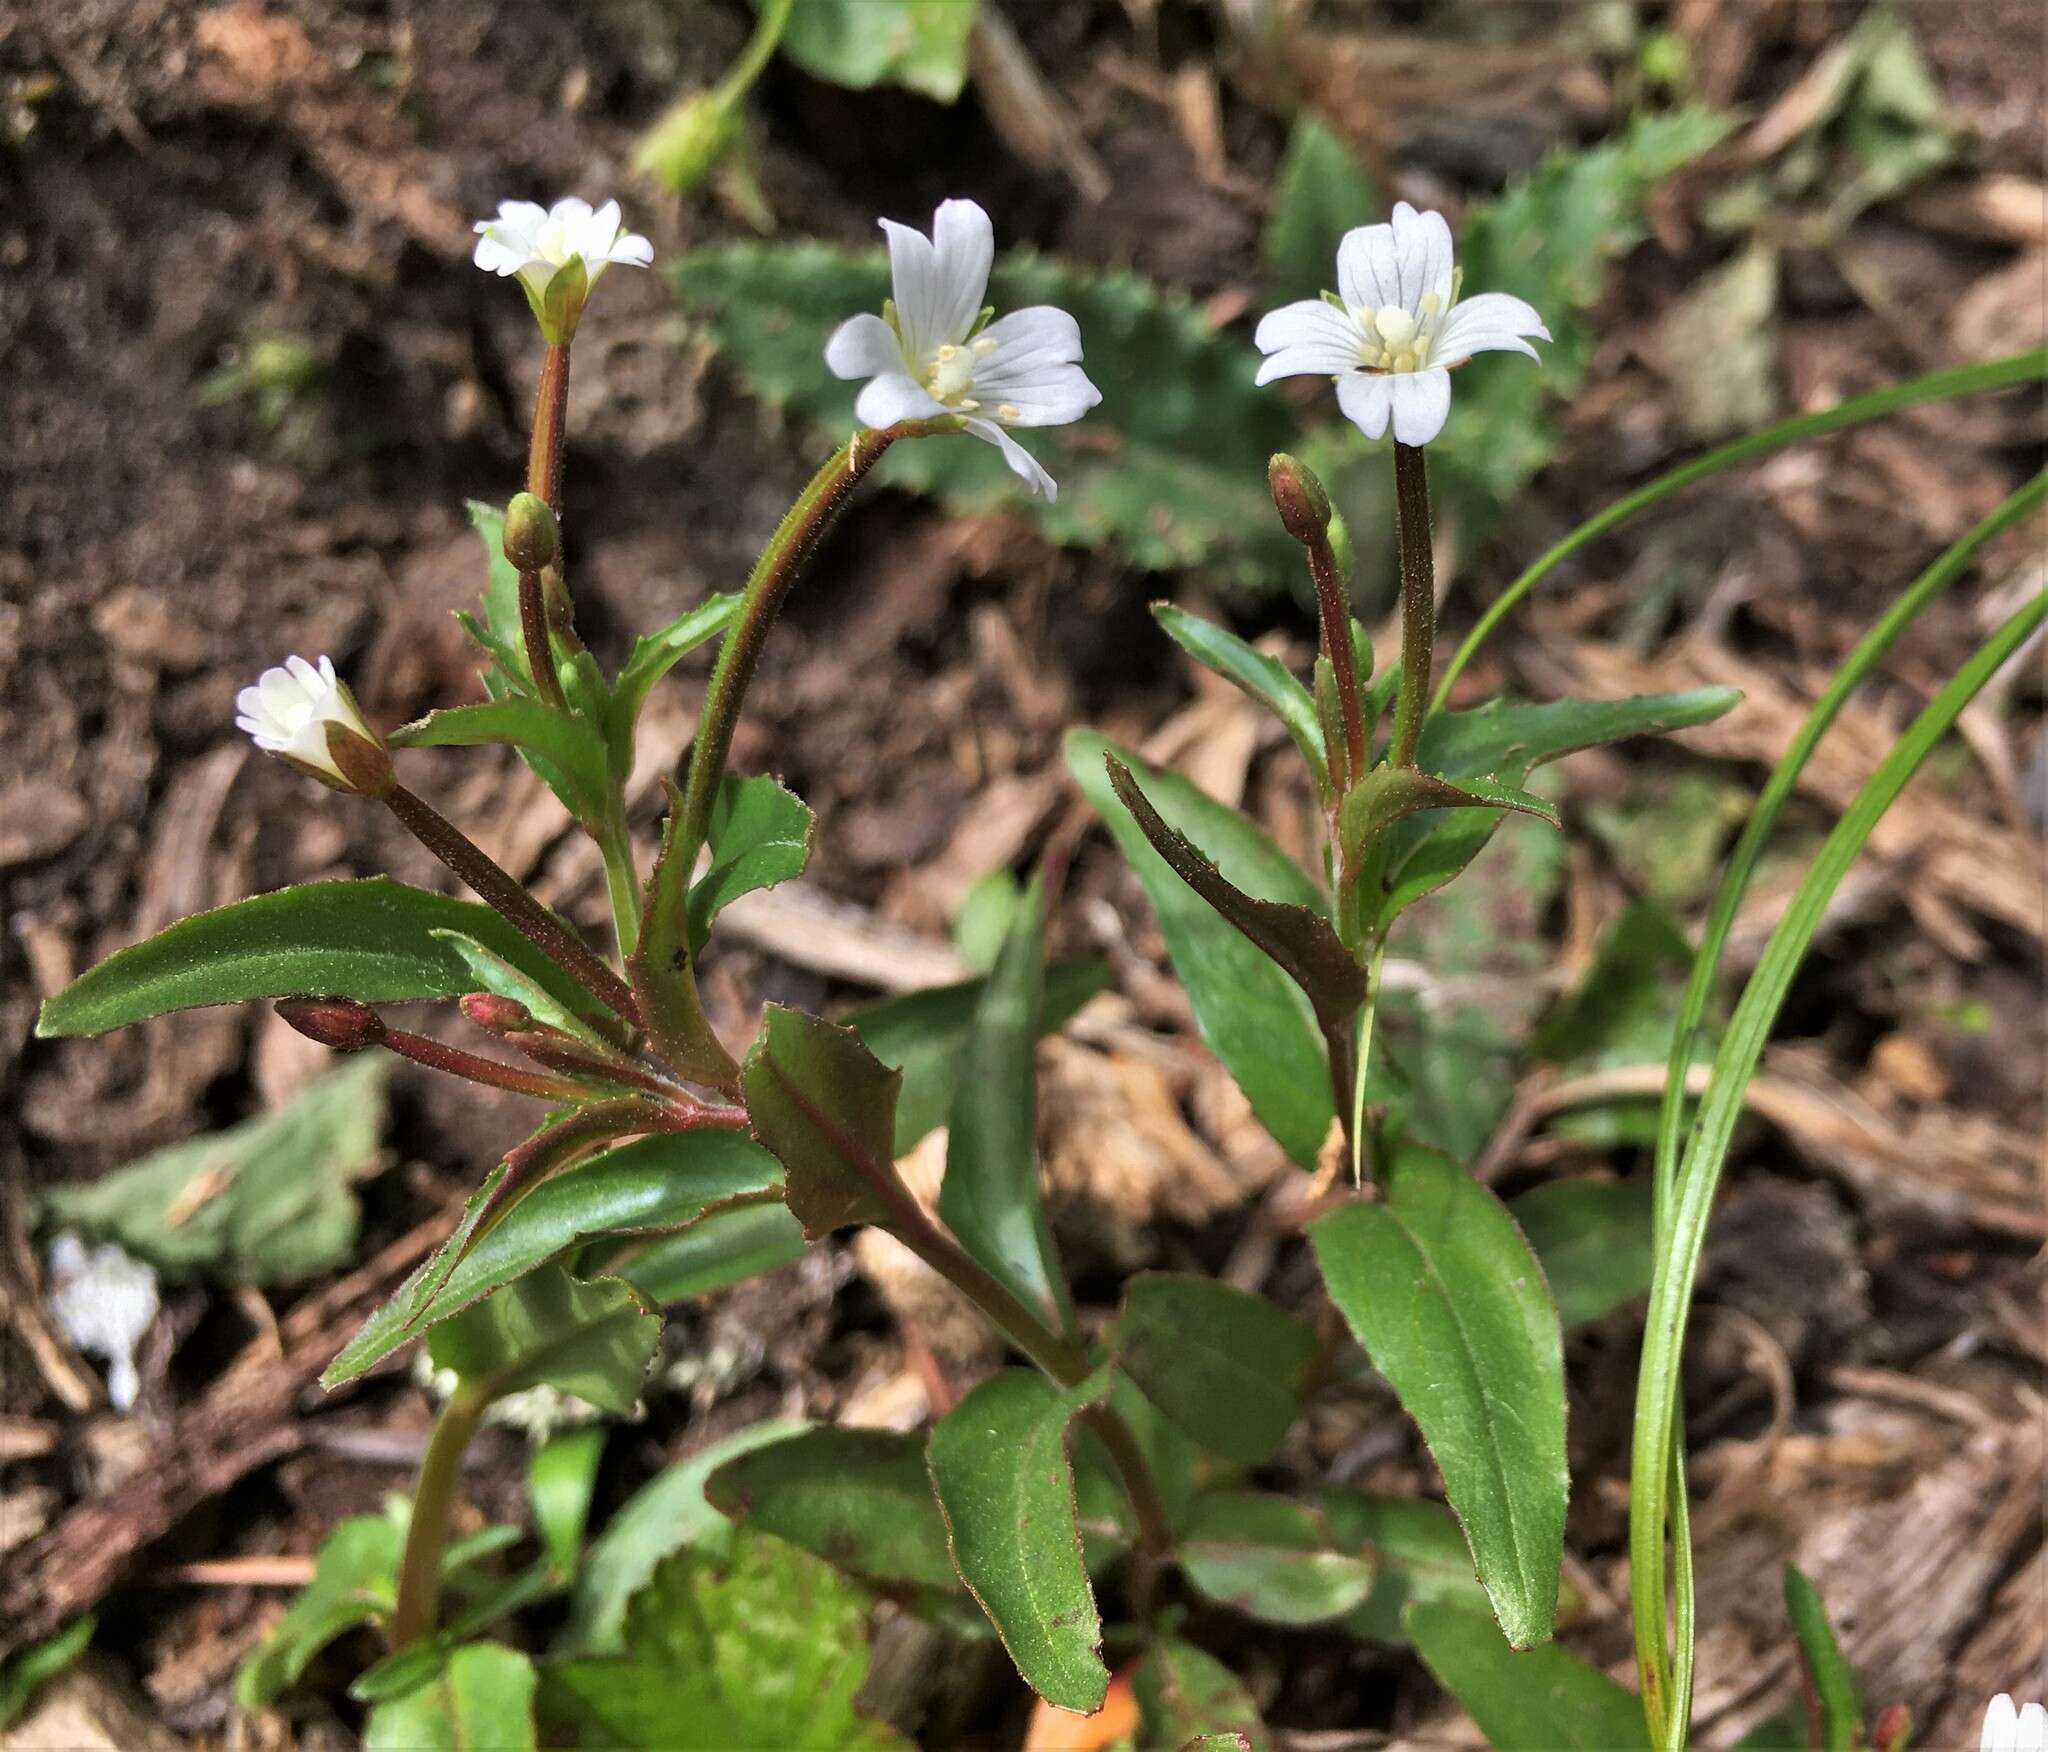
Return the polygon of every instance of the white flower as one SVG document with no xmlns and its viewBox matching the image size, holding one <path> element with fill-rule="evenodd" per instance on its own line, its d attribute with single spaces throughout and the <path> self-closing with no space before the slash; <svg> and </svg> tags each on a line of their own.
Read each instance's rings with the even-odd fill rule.
<svg viewBox="0 0 2048 1752">
<path fill-rule="evenodd" d="M 89 1251 L 77 1236 L 68 1232 L 57 1235 L 49 1247 L 47 1299 L 56 1322 L 77 1349 L 106 1359 L 108 1398 L 117 1412 L 125 1413 L 133 1407 L 140 1386 L 135 1353 L 160 1308 L 157 1279 L 152 1268 L 111 1243 Z"/>
<path fill-rule="evenodd" d="M 1980 1740 L 1980 1752 L 2048 1752 L 2048 1713 L 2039 1702 L 2031 1702 L 2017 1710 L 2010 1695 L 2001 1693 L 1993 1699 L 1987 1710 Z"/>
<path fill-rule="evenodd" d="M 331 659 L 322 655 L 317 666 L 294 654 L 281 666 L 264 671 L 256 685 L 242 689 L 237 696 L 237 727 L 249 734 L 259 748 L 282 758 L 334 788 L 354 792 L 375 792 L 375 763 L 380 762 L 388 776 L 389 761 L 378 738 L 365 723 L 348 688 L 338 680 Z"/>
<path fill-rule="evenodd" d="M 985 211 L 972 200 L 948 200 L 935 209 L 931 236 L 886 219 L 880 221 L 889 243 L 893 297 L 884 317 L 866 313 L 847 320 L 833 333 L 825 349 L 826 364 L 840 379 L 869 379 L 855 404 L 858 418 L 871 428 L 951 414 L 963 416 L 964 429 L 998 447 L 1011 470 L 1049 501 L 1056 497 L 1056 482 L 1004 429 L 1073 423 L 1102 399 L 1081 368 L 1082 348 L 1078 324 L 1070 314 L 1051 306 L 1032 306 L 988 323 L 984 301 L 993 254 L 993 228 Z"/>
<path fill-rule="evenodd" d="M 1292 375 L 1328 375 L 1335 379 L 1341 410 L 1370 438 L 1380 438 L 1391 423 L 1396 442 L 1417 447 L 1435 439 L 1446 421 L 1450 399 L 1450 371 L 1482 350 L 1509 350 L 1540 357 L 1524 337 L 1551 338 L 1539 314 L 1525 301 L 1503 293 L 1483 293 L 1459 302 L 1451 233 L 1441 213 L 1417 211 L 1403 201 L 1394 207 L 1391 223 L 1355 228 L 1342 238 L 1337 257 L 1339 295 L 1292 304 L 1266 315 L 1255 334 L 1256 344 L 1266 355 L 1256 382 Z"/>
<path fill-rule="evenodd" d="M 572 261 L 580 259 L 585 277 L 584 297 L 611 263 L 648 267 L 653 261 L 652 245 L 647 238 L 621 230 L 621 210 L 616 199 L 595 210 L 584 200 L 569 196 L 544 209 L 534 202 L 502 201 L 496 219 L 477 221 L 473 229 L 479 235 L 473 258 L 477 267 L 501 276 L 517 276 L 544 328 L 550 328 L 545 298 L 557 274 Z M 550 339 L 568 339 L 582 304 L 578 299 L 575 310 L 564 313 L 563 334 L 550 333 Z"/>
</svg>

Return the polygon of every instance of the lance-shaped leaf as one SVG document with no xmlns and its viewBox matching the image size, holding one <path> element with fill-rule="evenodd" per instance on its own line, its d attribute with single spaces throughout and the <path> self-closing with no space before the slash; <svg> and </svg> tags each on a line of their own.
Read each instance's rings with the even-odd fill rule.
<svg viewBox="0 0 2048 1752">
<path fill-rule="evenodd" d="M 1665 733 L 1717 719 L 1741 700 L 1738 690 L 1708 687 L 1686 692 L 1609 701 L 1493 702 L 1469 712 L 1433 712 L 1426 722 L 1417 757 L 1421 769 L 1471 789 L 1482 777 L 1501 787 L 1521 787 L 1535 769 L 1568 753 L 1637 735 Z M 1453 809 L 1426 819 L 1404 820 L 1386 836 L 1381 866 L 1385 891 L 1376 922 L 1382 929 L 1407 907 L 1450 881 L 1485 847 L 1503 818 L 1496 808 L 1481 811 Z"/>
<path fill-rule="evenodd" d="M 707 1499 L 726 1515 L 794 1543 L 850 1573 L 881 1584 L 904 1584 L 953 1591 L 959 1584 L 919 1437 L 884 1431 L 817 1426 L 727 1460 L 704 1483 Z"/>
<path fill-rule="evenodd" d="M 1852 1752 L 1863 1743 L 1864 1708 L 1859 1681 L 1842 1653 L 1818 1590 L 1796 1565 L 1787 1564 L 1784 1577 L 1785 1602 L 1807 1674 L 1807 1693 L 1817 1707 L 1819 1735 L 1813 1742 L 1820 1752 Z"/>
<path fill-rule="evenodd" d="M 1143 1273 L 1127 1281 L 1122 1309 L 1105 1338 L 1113 1358 L 1175 1426 L 1210 1451 L 1246 1466 L 1269 1460 L 1299 1412 L 1301 1387 L 1318 1346 L 1308 1324 L 1261 1298 L 1215 1280 L 1189 1274 Z"/>
<path fill-rule="evenodd" d="M 893 1153 L 899 1158 L 946 1119 L 959 1079 L 960 1062 L 985 983 L 978 979 L 908 993 L 859 1008 L 844 1017 L 881 1062 L 900 1071 L 903 1079 L 897 1103 Z M 1047 971 L 1040 1018 L 1041 1033 L 1053 1033 L 1111 981 L 1109 966 L 1098 958 L 1053 964 Z"/>
<path fill-rule="evenodd" d="M 1326 1035 L 1351 1019 L 1365 999 L 1365 975 L 1320 910 L 1296 904 L 1259 899 L 1233 886 L 1193 842 L 1170 826 L 1149 801 L 1128 767 L 1111 754 L 1104 756 L 1111 786 L 1157 853 L 1198 895 L 1278 964 L 1303 989 Z"/>
<path fill-rule="evenodd" d="M 575 1172 L 546 1180 L 510 1209 L 430 1290 L 424 1269 L 370 1317 L 321 1378 L 329 1388 L 355 1378 L 413 1338 L 500 1287 L 598 1236 L 655 1235 L 688 1228 L 737 1200 L 764 1199 L 780 1193 L 781 1167 L 769 1153 L 741 1134 L 711 1130 L 643 1138 L 608 1151 Z"/>
<path fill-rule="evenodd" d="M 800 874 L 809 857 L 815 823 L 814 812 L 776 780 L 766 775 L 742 778 L 729 775 L 722 784 L 709 826 L 710 865 L 690 888 L 688 902 L 692 954 L 700 953 L 717 913 L 741 894 L 775 885 Z"/>
<path fill-rule="evenodd" d="M 886 1225 L 911 1198 L 896 1176 L 891 1148 L 899 1073 L 879 1063 L 854 1031 L 775 1004 L 764 1011 L 760 1035 L 743 1068 L 743 1089 L 755 1135 L 786 1166 L 786 1201 L 811 1240 L 848 1225 Z"/>
<path fill-rule="evenodd" d="M 1327 1288 L 1358 1339 L 1420 1429 L 1435 1458 L 1501 1626 L 1516 1648 L 1542 1642 L 1550 1633 L 1556 1607 L 1568 1488 L 1561 1333 L 1540 1265 L 1506 1209 L 1492 1193 L 1436 1152 L 1413 1148 L 1399 1152 L 1389 1170 L 1385 1202 L 1351 1204 L 1312 1225 L 1310 1238 Z"/>
<path fill-rule="evenodd" d="M 578 821 L 596 821 L 610 786 L 604 737 L 588 721 L 528 696 L 507 696 L 482 703 L 439 710 L 393 731 L 387 740 L 395 747 L 427 747 L 504 745 L 518 747 Z"/>
<path fill-rule="evenodd" d="M 1152 604 L 1153 617 L 1188 654 L 1274 713 L 1287 730 L 1305 760 L 1320 792 L 1328 792 L 1328 772 L 1316 703 L 1310 691 L 1281 661 L 1268 655 L 1223 629 L 1167 601 Z"/>
<path fill-rule="evenodd" d="M 656 1240 L 613 1264 L 603 1259 L 593 1262 L 592 1270 L 610 1270 L 632 1282 L 659 1305 L 668 1306 L 791 1264 L 804 1255 L 805 1243 L 800 1224 L 780 1199 L 772 1204 L 739 1204 L 708 1212 L 703 1219 L 674 1234 Z"/>
<path fill-rule="evenodd" d="M 1576 1178 L 1548 1181 L 1516 1197 L 1508 1207 L 1542 1264 L 1566 1331 L 1587 1324 L 1649 1290 L 1653 1274 L 1652 1187 L 1646 1174 L 1621 1182 Z"/>
<path fill-rule="evenodd" d="M 436 933 L 453 930 L 477 941 L 581 1015 L 605 1014 L 596 1002 L 491 908 L 379 878 L 300 885 L 196 914 L 110 957 L 44 1003 L 36 1029 L 41 1037 L 93 1035 L 174 1010 L 308 994 L 345 996 L 371 1003 L 460 996 L 478 983 L 463 956 Z"/>
<path fill-rule="evenodd" d="M 739 592 L 713 595 L 653 634 L 638 637 L 613 686 L 610 714 L 613 765 L 620 783 L 630 775 L 633 728 L 651 688 L 684 656 L 724 630 L 742 604 Z"/>
<path fill-rule="evenodd" d="M 1036 1047 L 1044 998 L 1043 928 L 1045 905 L 1042 885 L 1034 879 L 1017 908 L 996 963 L 982 991 L 960 1059 L 950 1121 L 947 1164 L 938 1202 L 939 1214 L 971 1256 L 1057 1330 L 1071 1327 L 1073 1312 L 1041 1196 L 1036 1135 Z"/>
<path fill-rule="evenodd" d="M 1557 827 L 1560 821 L 1554 805 L 1530 793 L 1480 777 L 1456 783 L 1415 769 L 1383 765 L 1370 771 L 1348 791 L 1341 806 L 1338 826 L 1344 866 L 1363 893 L 1355 904 L 1365 924 L 1382 930 L 1402 908 L 1380 897 L 1382 878 L 1397 858 L 1388 843 L 1389 830 L 1407 818 L 1426 811 L 1447 810 L 1459 812 L 1452 826 L 1427 843 L 1458 847 L 1454 865 L 1439 880 L 1447 880 L 1490 839 L 1503 812 L 1514 811 L 1536 815 Z M 1427 890 L 1404 894 L 1403 905 Z"/>
<path fill-rule="evenodd" d="M 1208 1597 L 1268 1622 L 1300 1626 L 1339 1617 L 1356 1607 L 1372 1587 L 1374 1567 L 1369 1556 L 1340 1549 L 1327 1524 L 1311 1507 L 1278 1495 L 1235 1490 L 1214 1492 L 1195 1501 L 1176 1552 L 1189 1580 Z"/>
<path fill-rule="evenodd" d="M 1062 1709 L 1090 1714 L 1102 1705 L 1110 1677 L 1101 1659 L 1101 1621 L 1083 1559 L 1067 1433 L 1074 1417 L 1107 1390 L 1101 1372 L 1064 1393 L 1034 1371 L 1002 1371 L 971 1392 L 931 1432 L 926 1457 L 959 1574 L 993 1623 L 1021 1674 L 1037 1693 Z"/>
<path fill-rule="evenodd" d="M 1649 1745 L 1640 1701 L 1630 1692 L 1575 1654 L 1555 1643 L 1517 1653 L 1488 1618 L 1446 1603 L 1417 1601 L 1408 1606 L 1403 1616 L 1409 1637 L 1433 1674 L 1470 1713 L 1496 1752 L 1634 1752 Z"/>
<path fill-rule="evenodd" d="M 1281 967 L 1198 896 L 1153 847 L 1110 783 L 1104 757 L 1111 754 L 1143 776 L 1154 809 L 1216 864 L 1231 886 L 1259 899 L 1318 909 L 1322 901 L 1309 879 L 1259 828 L 1176 775 L 1143 769 L 1126 753 L 1092 732 L 1070 732 L 1065 745 L 1070 771 L 1127 856 L 1157 914 L 1175 970 L 1186 988 L 1203 1038 L 1238 1083 L 1261 1121 L 1296 1163 L 1313 1167 L 1334 1115 L 1326 1051 L 1313 1011 L 1299 986 Z"/>
<path fill-rule="evenodd" d="M 668 787 L 670 803 L 658 856 L 644 895 L 639 943 L 627 966 L 643 1025 L 670 1067 L 687 1078 L 725 1088 L 732 1087 L 738 1069 L 705 1015 L 695 976 L 688 889 L 690 873 L 676 858 L 676 834 L 683 807 L 673 784 Z"/>
<path fill-rule="evenodd" d="M 633 1409 L 663 1326 L 659 1311 L 629 1284 L 613 1277 L 584 1283 L 558 1262 L 527 1275 L 434 1329 L 428 1351 L 436 1368 L 452 1369 L 468 1385 L 478 1385 L 495 1398 L 545 1383 L 622 1416 Z"/>
<path fill-rule="evenodd" d="M 1179 1748 L 1205 1739 L 1245 1747 L 1247 1752 L 1269 1752 L 1271 1740 L 1248 1688 L 1229 1668 L 1201 1648 L 1173 1636 L 1154 1642 L 1130 1677 L 1141 1720 L 1140 1745 Z"/>
<path fill-rule="evenodd" d="M 448 945 L 467 963 L 474 977 L 473 990 L 488 992 L 524 1003 L 537 1021 L 572 1035 L 602 1053 L 611 1049 L 610 1044 L 538 983 L 475 940 L 457 931 L 436 930 L 431 934 Z"/>
</svg>

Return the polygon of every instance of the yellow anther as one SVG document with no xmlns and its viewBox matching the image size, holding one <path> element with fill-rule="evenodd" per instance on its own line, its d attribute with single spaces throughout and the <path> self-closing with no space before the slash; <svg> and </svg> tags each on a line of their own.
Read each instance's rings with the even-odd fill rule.
<svg viewBox="0 0 2048 1752">
<path fill-rule="evenodd" d="M 1005 420 L 1014 420 L 1020 417 L 1020 411 L 1015 405 L 1008 402 L 998 404 L 996 411 L 999 418 Z"/>
<path fill-rule="evenodd" d="M 972 341 L 972 349 L 976 356 L 985 357 L 995 351 L 997 344 L 990 338 L 984 336 Z"/>
<path fill-rule="evenodd" d="M 1437 292 L 1429 291 L 1424 294 L 1420 304 L 1421 315 L 1425 318 L 1436 316 L 1442 307 L 1442 302 Z"/>
<path fill-rule="evenodd" d="M 959 409 L 964 412 L 973 412 L 978 411 L 981 405 L 979 401 L 972 398 L 963 397 L 956 404 Z"/>
</svg>

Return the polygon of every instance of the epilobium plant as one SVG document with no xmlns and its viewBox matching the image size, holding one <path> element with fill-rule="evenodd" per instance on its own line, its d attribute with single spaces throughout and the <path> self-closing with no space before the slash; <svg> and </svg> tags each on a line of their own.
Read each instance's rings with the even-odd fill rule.
<svg viewBox="0 0 2048 1752">
<path fill-rule="evenodd" d="M 992 227 L 978 205 L 945 202 L 927 235 L 888 222 L 894 298 L 831 334 L 820 369 L 864 380 L 855 432 L 799 494 L 744 583 L 643 637 L 609 677 L 578 639 L 561 506 L 572 339 L 606 264 L 652 261 L 611 205 L 509 203 L 479 227 L 478 266 L 521 281 L 545 341 L 524 491 L 478 519 L 492 550 L 481 618 L 468 618 L 488 698 L 376 735 L 325 658 L 271 670 L 240 697 L 238 723 L 263 749 L 331 788 L 390 809 L 478 898 L 470 902 L 384 880 L 306 884 L 191 918 L 101 964 L 44 1006 L 42 1034 L 88 1034 L 191 1006 L 268 999 L 299 1030 L 343 1052 L 377 1047 L 543 1104 L 539 1126 L 483 1175 L 450 1238 L 335 1358 L 327 1382 L 352 1381 L 418 1339 L 452 1383 L 407 1512 L 338 1529 L 313 1585 L 242 1674 L 244 1702 L 270 1701 L 343 1629 L 375 1623 L 390 1652 L 355 1683 L 379 1743 L 534 1744 L 537 1693 L 563 1739 L 656 1745 L 686 1712 L 701 1744 L 892 1744 L 856 1714 L 841 1649 L 876 1592 L 947 1624 L 987 1621 L 1032 1689 L 1063 1710 L 1096 1711 L 1127 1658 L 1148 1744 L 1262 1729 L 1242 1682 L 1178 1633 L 1183 1600 L 1200 1597 L 1282 1626 L 1340 1620 L 1365 1637 L 1414 1641 L 1440 1673 L 1489 1674 L 1554 1628 L 1568 1484 L 1560 1316 L 1535 1253 L 1497 1197 L 1369 1098 L 1381 965 L 1395 922 L 1471 864 L 1509 811 L 1557 819 L 1527 778 L 1571 749 L 1709 720 L 1735 703 L 1731 692 L 1445 710 L 1431 696 L 1435 601 L 1424 450 L 1441 426 L 1453 367 L 1546 332 L 1528 305 L 1483 295 L 1459 304 L 1448 227 L 1408 208 L 1343 240 L 1338 307 L 1293 305 L 1261 324 L 1262 376 L 1329 374 L 1360 425 L 1393 434 L 1403 619 L 1398 659 L 1382 670 L 1349 605 L 1351 541 L 1311 472 L 1283 454 L 1268 475 L 1278 519 L 1303 551 L 1320 618 L 1310 677 L 1165 604 L 1158 616 L 1179 644 L 1277 715 L 1303 760 L 1324 830 L 1313 869 L 1300 868 L 1254 824 L 1095 734 L 1069 737 L 1074 774 L 1139 870 L 1206 1038 L 1265 1124 L 1329 1199 L 1309 1235 L 1335 1320 L 1180 1272 L 1137 1275 L 1107 1323 L 1081 1317 L 1039 1198 L 1032 1043 L 1091 987 L 1043 961 L 1044 889 L 1028 887 L 987 980 L 878 1007 L 847 1026 L 771 1004 L 751 1044 L 721 1039 L 700 1001 L 698 960 L 724 906 L 804 868 L 814 818 L 776 779 L 727 771 L 735 726 L 777 613 L 851 491 L 894 443 L 966 433 L 993 444 L 1035 491 L 1054 485 L 1008 430 L 1075 421 L 1097 402 L 1074 319 L 1048 306 L 989 320 Z M 958 1288 L 1023 1362 L 979 1383 L 923 1437 L 817 1427 L 751 1432 L 662 1481 L 583 1554 L 597 1445 L 577 1434 L 542 1449 L 532 1479 L 542 1560 L 510 1579 L 477 1567 L 498 1536 L 449 1543 L 463 1451 L 496 1401 L 541 1384 L 629 1412 L 671 1303 L 790 1259 L 806 1243 L 860 1224 L 885 1229 Z M 596 949 L 400 779 L 408 749 L 514 746 L 596 844 L 606 872 L 614 955 Z M 1292 1497 L 1253 1486 L 1311 1397 L 1341 1374 L 1345 1325 L 1428 1441 L 1449 1508 L 1332 1486 Z M 650 866 L 625 823 L 636 720 L 651 690 L 684 654 L 722 634 L 695 741 Z M 805 1664 L 823 1699 L 800 1727 L 773 1712 L 793 1688 L 712 1682 L 690 1665 L 729 1659 L 717 1614 L 742 1616 L 760 1661 Z M 570 1624 L 545 1663 L 480 1636 L 525 1603 L 570 1591 Z M 909 1190 L 895 1161 L 944 1120 L 948 1162 L 935 1213 Z M 479 1038 L 472 1048 L 392 1025 L 380 1005 L 451 1001 Z M 1537 1702 L 1604 1679 L 1549 1650 L 1527 1688 Z M 810 1608 L 768 1649 L 753 1589 L 800 1593 Z M 740 1525 L 718 1567 L 694 1563 L 704 1497 Z"/>
</svg>

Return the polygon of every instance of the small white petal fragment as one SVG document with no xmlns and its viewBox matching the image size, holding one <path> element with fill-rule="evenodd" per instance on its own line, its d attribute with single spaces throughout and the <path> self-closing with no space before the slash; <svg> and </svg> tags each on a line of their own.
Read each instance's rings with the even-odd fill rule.
<svg viewBox="0 0 2048 1752">
<path fill-rule="evenodd" d="M 115 1410 L 124 1414 L 132 1408 L 140 1388 L 135 1353 L 160 1308 L 155 1270 L 112 1243 L 88 1250 L 78 1236 L 67 1232 L 54 1237 L 47 1254 L 48 1304 L 55 1322 L 76 1348 L 106 1360 L 108 1397 Z"/>
<path fill-rule="evenodd" d="M 993 229 L 986 213 L 972 200 L 948 200 L 935 210 L 930 236 L 890 219 L 880 221 L 888 242 L 892 282 L 891 319 L 863 313 L 842 323 L 826 343 L 825 363 L 840 379 L 868 379 L 855 405 L 862 423 L 877 429 L 905 420 L 959 416 L 966 431 L 998 446 L 1012 470 L 1049 500 L 1055 491 L 1050 477 L 1002 429 L 1070 424 L 1100 402 L 1100 393 L 1083 371 L 1080 329 L 1071 314 L 1050 306 L 1029 307 L 998 319 L 979 331 L 994 250 Z"/>
<path fill-rule="evenodd" d="M 1442 215 L 1397 202 L 1390 223 L 1354 228 L 1337 248 L 1337 297 L 1292 304 L 1270 313 L 1260 323 L 1254 340 L 1264 356 L 1255 381 L 1262 384 L 1290 375 L 1327 375 L 1335 379 L 1341 409 L 1370 438 L 1383 437 L 1391 425 L 1397 443 L 1418 447 L 1434 440 L 1444 428 L 1450 405 L 1450 371 L 1481 351 L 1508 350 L 1538 357 L 1528 338 L 1551 339 L 1538 313 L 1524 301 L 1506 294 L 1486 293 L 1460 302 L 1451 232 Z"/>
<path fill-rule="evenodd" d="M 331 658 L 322 655 L 316 664 L 294 654 L 284 666 L 267 669 L 255 684 L 238 692 L 236 725 L 262 750 L 285 759 L 340 789 L 352 790 L 357 787 L 335 758 L 330 730 L 336 729 L 380 750 L 382 745 L 363 719 L 348 688 L 338 680 Z"/>
<path fill-rule="evenodd" d="M 2028 1702 L 2019 1712 L 2016 1734 L 2017 1752 L 2048 1752 L 2048 1711 L 2040 1702 Z"/>
</svg>

